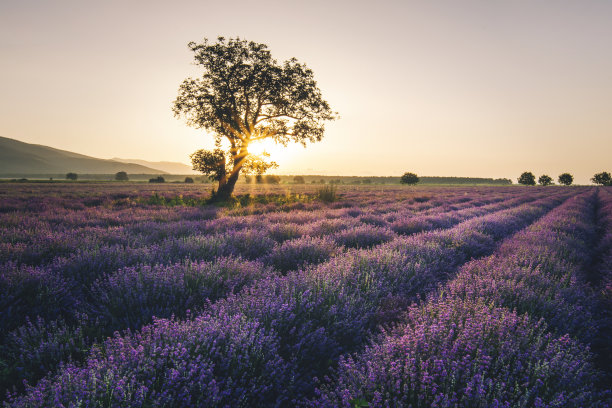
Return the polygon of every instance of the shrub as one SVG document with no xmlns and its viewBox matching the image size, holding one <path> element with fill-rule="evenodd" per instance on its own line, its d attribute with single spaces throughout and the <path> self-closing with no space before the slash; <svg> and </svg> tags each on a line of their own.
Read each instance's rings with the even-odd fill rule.
<svg viewBox="0 0 612 408">
<path fill-rule="evenodd" d="M 547 332 L 543 321 L 531 321 L 528 316 L 518 316 L 506 309 L 492 308 L 481 303 L 450 300 L 431 304 L 421 309 L 414 307 L 408 311 L 410 324 L 387 336 L 382 343 L 373 345 L 360 355 L 340 359 L 336 384 L 322 386 L 312 407 L 394 407 L 411 406 L 415 407 L 434 406 L 488 407 L 499 406 L 596 406 L 601 399 L 591 384 L 599 377 L 590 360 L 588 349 L 567 336 L 556 337 Z"/>
<path fill-rule="evenodd" d="M 333 238 L 338 245 L 353 248 L 368 248 L 391 240 L 396 236 L 390 229 L 368 225 L 362 225 L 357 227 L 344 230 L 334 234 Z"/>
<path fill-rule="evenodd" d="M 161 176 L 157 176 L 159 177 L 149 179 L 149 183 L 164 183 L 165 181 L 164 177 Z"/>
<path fill-rule="evenodd" d="M 278 398 L 287 382 L 287 365 L 278 354 L 278 341 L 275 335 L 268 333 L 256 322 L 250 322 L 241 315 L 230 316 L 224 315 L 213 317 L 204 315 L 195 319 L 182 322 L 171 320 L 156 320 L 152 325 L 144 327 L 140 332 L 110 339 L 105 342 L 104 352 L 94 348 L 91 356 L 83 366 L 67 365 L 55 376 L 45 378 L 34 387 L 29 387 L 28 393 L 12 402 L 15 407 L 80 406 L 111 407 L 152 407 L 156 406 L 189 407 L 195 406 L 218 407 L 230 406 L 235 407 L 274 406 L 280 405 Z"/>
<path fill-rule="evenodd" d="M 9 333 L 0 347 L 0 392 L 18 386 L 22 386 L 24 379 L 33 384 L 49 372 L 56 370 L 61 362 L 68 362 L 74 360 L 80 360 L 88 355 L 90 342 L 81 327 L 71 328 L 63 320 L 46 322 L 39 316 L 33 323 L 29 318 L 24 325 Z M 87 321 L 80 321 L 81 326 L 87 325 Z"/>
<path fill-rule="evenodd" d="M 523 172 L 518 179 L 518 183 L 522 185 L 535 185 L 536 183 L 534 174 L 530 172 Z"/>
<path fill-rule="evenodd" d="M 321 188 L 317 190 L 317 198 L 322 201 L 325 202 L 329 203 L 334 202 L 337 200 L 336 188 L 334 185 L 330 185 Z"/>
<path fill-rule="evenodd" d="M 191 177 L 186 177 L 184 181 L 187 184 L 192 184 L 194 183 L 194 179 Z"/>
<path fill-rule="evenodd" d="M 296 184 L 305 184 L 305 180 L 303 176 L 296 176 L 293 178 L 293 182 Z"/>
<path fill-rule="evenodd" d="M 281 180 L 279 176 L 273 175 L 266 175 L 265 180 L 266 184 L 279 184 Z"/>
<path fill-rule="evenodd" d="M 129 180 L 128 175 L 125 171 L 121 171 L 116 173 L 114 178 L 115 178 L 116 181 L 127 181 Z"/>
<path fill-rule="evenodd" d="M 310 264 L 317 264 L 327 260 L 338 251 L 338 248 L 331 239 L 325 237 L 321 238 L 313 237 L 303 237 L 284 242 L 282 245 L 276 246 L 267 259 L 268 263 L 278 270 L 284 273 L 302 268 Z"/>
<path fill-rule="evenodd" d="M 186 261 L 170 265 L 141 266 L 124 268 L 106 276 L 92 285 L 91 291 L 97 300 L 96 304 L 98 313 L 104 320 L 104 324 L 111 329 L 110 332 L 127 328 L 136 329 L 151 322 L 153 317 L 168 318 L 174 315 L 182 318 L 188 310 L 199 310 L 205 306 L 207 301 L 215 301 L 219 298 L 238 291 L 255 280 L 275 274 L 259 262 L 246 261 L 241 258 L 217 258 L 214 262 L 200 262 Z"/>
<path fill-rule="evenodd" d="M 78 175 L 77 174 L 73 172 L 68 172 L 70 173 L 67 173 L 65 178 L 68 180 L 76 181 L 78 179 Z"/>
<path fill-rule="evenodd" d="M 543 186 L 547 186 L 552 184 L 552 179 L 550 176 L 546 175 L 541 175 L 538 179 L 538 183 Z"/>
<path fill-rule="evenodd" d="M 406 172 L 401 176 L 400 181 L 401 184 L 414 185 L 418 183 L 419 181 L 419 177 L 414 173 Z"/>
</svg>

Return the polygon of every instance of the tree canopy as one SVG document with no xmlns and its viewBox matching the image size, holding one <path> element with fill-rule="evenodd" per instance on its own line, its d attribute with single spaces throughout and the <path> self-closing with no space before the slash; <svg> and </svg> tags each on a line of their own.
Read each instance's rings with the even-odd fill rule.
<svg viewBox="0 0 612 408">
<path fill-rule="evenodd" d="M 305 143 L 320 141 L 324 134 L 324 122 L 336 119 L 337 115 L 323 98 L 315 80 L 313 71 L 294 58 L 280 64 L 273 58 L 266 45 L 244 40 L 219 37 L 214 43 L 206 39 L 200 44 L 191 41 L 188 46 L 194 53 L 195 63 L 204 70 L 200 78 L 188 78 L 181 84 L 173 108 L 175 116 L 185 118 L 188 125 L 207 131 L 213 135 L 217 148 L 212 151 L 197 151 L 192 158 L 194 169 L 204 172 L 219 183 L 218 198 L 227 198 L 232 192 L 241 170 L 246 169 L 249 158 L 254 159 L 247 149 L 251 143 L 266 139 L 270 139 L 285 146 L 290 142 Z M 268 170 L 261 158 L 257 171 Z M 227 150 L 221 148 L 223 140 L 230 146 Z"/>
<path fill-rule="evenodd" d="M 123 171 L 120 171 L 116 173 L 114 178 L 115 178 L 116 181 L 128 181 L 129 179 L 127 172 Z"/>
<path fill-rule="evenodd" d="M 524 185 L 534 185 L 536 184 L 535 180 L 535 176 L 533 173 L 529 172 L 523 172 L 518 179 L 518 183 Z"/>
<path fill-rule="evenodd" d="M 415 173 L 407 172 L 402 175 L 400 179 L 400 183 L 403 184 L 413 185 L 418 183 L 419 182 L 419 178 Z"/>
<path fill-rule="evenodd" d="M 538 179 L 538 183 L 543 186 L 547 186 L 552 184 L 553 182 L 553 180 L 550 176 L 546 175 L 541 175 Z"/>
<path fill-rule="evenodd" d="M 569 173 L 562 173 L 558 178 L 558 182 L 563 185 L 569 186 L 570 185 L 573 183 L 573 175 L 572 175 Z"/>
<path fill-rule="evenodd" d="M 591 180 L 594 184 L 596 184 L 604 186 L 612 186 L 612 177 L 610 173 L 608 172 L 603 172 L 595 174 Z"/>
</svg>

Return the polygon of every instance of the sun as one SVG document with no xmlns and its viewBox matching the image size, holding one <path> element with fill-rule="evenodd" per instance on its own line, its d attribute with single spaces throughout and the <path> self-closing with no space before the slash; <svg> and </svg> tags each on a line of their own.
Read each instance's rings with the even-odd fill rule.
<svg viewBox="0 0 612 408">
<path fill-rule="evenodd" d="M 249 145 L 248 149 L 249 153 L 256 155 L 260 155 L 264 153 L 264 152 L 268 153 L 271 160 L 277 160 L 283 157 L 283 151 L 287 152 L 286 151 L 286 147 L 276 143 L 270 139 L 265 140 L 257 141 Z"/>
</svg>

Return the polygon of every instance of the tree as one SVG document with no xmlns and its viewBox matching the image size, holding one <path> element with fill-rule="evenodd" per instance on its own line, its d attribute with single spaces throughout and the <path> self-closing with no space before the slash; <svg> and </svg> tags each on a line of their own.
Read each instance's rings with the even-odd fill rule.
<svg viewBox="0 0 612 408">
<path fill-rule="evenodd" d="M 78 178 L 78 177 L 77 173 L 71 172 L 70 172 L 66 174 L 65 178 L 68 180 L 76 181 Z"/>
<path fill-rule="evenodd" d="M 598 184 L 604 186 L 612 186 L 612 177 L 610 173 L 608 172 L 603 172 L 595 174 L 591 180 L 593 183 Z"/>
<path fill-rule="evenodd" d="M 547 186 L 552 184 L 553 179 L 550 176 L 546 175 L 541 175 L 538 179 L 538 183 L 543 186 Z"/>
<path fill-rule="evenodd" d="M 524 185 L 532 185 L 532 186 L 536 184 L 534 174 L 530 172 L 523 172 L 519 178 L 518 179 L 518 183 Z"/>
<path fill-rule="evenodd" d="M 165 183 L 165 181 L 164 177 L 160 176 L 157 177 L 149 179 L 149 183 Z"/>
<path fill-rule="evenodd" d="M 569 186 L 570 185 L 573 183 L 573 177 L 571 174 L 567 173 L 562 173 L 558 178 L 558 182 L 563 185 Z"/>
<path fill-rule="evenodd" d="M 281 180 L 279 176 L 275 175 L 266 175 L 265 179 L 265 183 L 268 184 L 279 184 Z"/>
<path fill-rule="evenodd" d="M 293 182 L 296 184 L 305 184 L 305 180 L 303 176 L 296 176 L 293 178 Z"/>
<path fill-rule="evenodd" d="M 418 183 L 419 181 L 419 177 L 415 174 L 410 172 L 406 172 L 401 176 L 400 181 L 401 184 L 414 185 Z"/>
<path fill-rule="evenodd" d="M 313 71 L 293 58 L 281 64 L 274 60 L 266 45 L 244 40 L 219 38 L 215 44 L 205 39 L 200 45 L 192 41 L 188 46 L 194 53 L 195 62 L 204 70 L 202 77 L 196 79 L 188 78 L 181 84 L 173 109 L 175 116 L 185 118 L 188 125 L 213 133 L 216 149 L 212 151 L 201 150 L 192 155 L 193 168 L 200 171 L 219 182 L 216 198 L 224 201 L 231 196 L 240 173 L 253 156 L 248 150 L 251 143 L 266 139 L 270 139 L 285 146 L 290 142 L 306 143 L 320 141 L 324 134 L 323 121 L 336 119 L 337 115 L 323 98 L 313 76 Z M 261 159 L 259 170 L 263 172 L 268 168 Z M 222 149 L 222 140 L 230 144 L 226 150 Z"/>
<path fill-rule="evenodd" d="M 117 181 L 128 181 L 129 179 L 128 174 L 124 171 L 120 171 L 116 173 L 114 179 Z"/>
<path fill-rule="evenodd" d="M 194 183 L 194 179 L 191 177 L 185 177 L 184 183 L 188 184 L 192 184 Z"/>
</svg>

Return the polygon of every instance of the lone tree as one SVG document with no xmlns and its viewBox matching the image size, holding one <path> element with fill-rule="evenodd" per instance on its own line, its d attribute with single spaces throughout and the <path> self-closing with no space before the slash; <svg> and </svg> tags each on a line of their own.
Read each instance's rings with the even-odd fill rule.
<svg viewBox="0 0 612 408">
<path fill-rule="evenodd" d="M 608 172 L 603 172 L 595 174 L 591 180 L 594 184 L 598 184 L 604 186 L 612 186 L 612 177 L 610 173 Z"/>
<path fill-rule="evenodd" d="M 128 175 L 125 171 L 120 171 L 115 174 L 115 180 L 118 181 L 127 181 L 129 180 Z"/>
<path fill-rule="evenodd" d="M 68 180 L 76 181 L 78 178 L 78 177 L 77 173 L 71 172 L 70 172 L 66 174 L 65 178 Z"/>
<path fill-rule="evenodd" d="M 524 185 L 535 185 L 536 183 L 534 174 L 530 172 L 523 172 L 519 178 L 518 179 L 518 183 Z"/>
<path fill-rule="evenodd" d="M 305 184 L 305 180 L 303 176 L 294 176 L 293 180 L 294 184 Z"/>
<path fill-rule="evenodd" d="M 313 76 L 313 71 L 293 58 L 281 64 L 274 60 L 266 45 L 244 40 L 219 37 L 215 44 L 205 39 L 200 45 L 192 41 L 188 46 L 194 53 L 195 62 L 204 70 L 202 77 L 196 79 L 188 78 L 181 84 L 173 109 L 175 116 L 185 118 L 188 125 L 213 133 L 216 150 L 199 150 L 191 156 L 194 167 L 219 183 L 216 199 L 225 200 L 231 196 L 241 171 L 249 171 L 260 175 L 275 165 L 249 153 L 248 148 L 252 142 L 270 139 L 285 146 L 290 142 L 306 143 L 320 141 L 324 134 L 323 121 L 336 119 L 337 115 L 323 98 Z M 230 146 L 222 149 L 222 141 L 226 141 Z"/>
<path fill-rule="evenodd" d="M 562 173 L 558 178 L 558 182 L 563 185 L 568 186 L 572 184 L 573 182 L 573 177 L 571 174 L 567 173 Z"/>
<path fill-rule="evenodd" d="M 401 184 L 414 185 L 418 183 L 419 181 L 419 177 L 415 174 L 410 172 L 406 172 L 401 176 L 400 181 Z"/>
<path fill-rule="evenodd" d="M 538 179 L 538 183 L 543 186 L 548 186 L 552 184 L 553 180 L 550 176 L 546 175 L 541 175 Z"/>
</svg>

